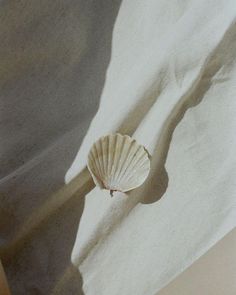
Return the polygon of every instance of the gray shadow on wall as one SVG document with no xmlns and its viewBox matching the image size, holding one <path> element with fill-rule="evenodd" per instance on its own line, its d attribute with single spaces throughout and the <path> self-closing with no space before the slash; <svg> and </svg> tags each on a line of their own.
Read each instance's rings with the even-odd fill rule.
<svg viewBox="0 0 236 295">
<path fill-rule="evenodd" d="M 73 294 L 84 295 L 82 287 L 83 283 L 82 277 L 78 269 L 74 267 L 71 261 L 71 254 L 78 229 L 79 222 L 83 212 L 85 195 L 93 188 L 89 185 L 86 190 L 73 194 L 65 204 L 52 214 L 46 218 L 26 236 L 8 249 L 4 256 L 3 264 L 6 268 L 6 272 L 13 295 L 14 294 L 38 294 L 48 294 L 52 295 L 60 294 L 67 295 Z"/>
<path fill-rule="evenodd" d="M 64 185 L 64 177 L 75 157 L 91 121 L 97 110 L 111 54 L 112 33 L 121 0 L 109 1 L 76 0 L 36 1 L 31 2 L 23 0 L 14 2 L 1 2 L 0 7 L 0 35 L 1 41 L 0 54 L 1 60 L 0 83 L 1 124 L 0 129 L 2 151 L 0 157 L 0 251 L 13 294 L 51 294 L 64 272 L 73 279 L 76 292 L 61 286 L 62 290 L 56 289 L 57 294 L 83 294 L 81 274 L 71 265 L 70 257 L 84 206 L 84 198 L 76 195 L 55 212 L 57 218 L 45 216 L 45 223 L 39 224 L 20 241 L 14 241 L 18 245 L 11 244 L 26 218 L 30 216 L 49 199 L 52 194 Z"/>
<path fill-rule="evenodd" d="M 172 111 L 169 117 L 166 121 L 158 141 L 156 142 L 154 151 L 151 160 L 151 170 L 149 176 L 145 182 L 145 184 L 133 192 L 128 193 L 129 196 L 133 194 L 141 196 L 140 200 L 144 205 L 158 201 L 163 196 L 167 189 L 169 180 L 165 165 L 170 145 L 174 131 L 184 116 L 187 110 L 200 104 L 212 84 L 217 83 L 222 83 L 226 80 L 213 79 L 216 74 L 224 67 L 231 66 L 232 61 L 235 60 L 236 44 L 236 25 L 234 24 L 225 33 L 218 45 L 206 60 L 201 72 L 195 82 L 185 95 L 180 99 L 178 103 Z M 153 86 L 153 92 L 143 98 L 129 114 L 118 129 L 120 133 L 132 135 L 137 127 L 156 101 L 162 89 L 162 84 L 161 82 Z"/>
</svg>

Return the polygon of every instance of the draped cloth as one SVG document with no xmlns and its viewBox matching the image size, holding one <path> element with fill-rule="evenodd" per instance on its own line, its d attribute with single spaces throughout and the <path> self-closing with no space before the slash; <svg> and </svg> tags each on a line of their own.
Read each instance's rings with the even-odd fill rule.
<svg viewBox="0 0 236 295">
<path fill-rule="evenodd" d="M 236 222 L 236 156 L 236 98 L 236 6 L 234 0 L 191 0 L 105 1 L 50 1 L 30 2 L 24 1 L 14 2 L 2 1 L 0 5 L 1 63 L 1 110 L 0 253 L 12 289 L 17 294 L 50 294 L 155 295 L 168 283 L 196 260 L 233 228 Z M 132 136 L 151 153 L 151 170 L 148 178 L 142 186 L 126 194 L 116 193 L 111 199 L 109 193 L 95 188 L 86 166 L 87 154 L 93 142 L 103 135 L 117 132 Z"/>
</svg>

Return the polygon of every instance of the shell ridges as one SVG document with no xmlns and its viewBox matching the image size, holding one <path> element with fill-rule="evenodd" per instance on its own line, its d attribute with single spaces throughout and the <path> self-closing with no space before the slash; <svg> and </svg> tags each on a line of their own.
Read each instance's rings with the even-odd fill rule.
<svg viewBox="0 0 236 295">
<path fill-rule="evenodd" d="M 103 189 L 107 189 L 112 192 L 117 191 L 125 192 L 133 189 L 141 185 L 147 177 L 150 169 L 150 162 L 148 154 L 145 148 L 137 143 L 137 141 L 127 135 L 122 135 L 118 133 L 102 137 L 94 143 L 89 152 L 87 165 L 90 172 L 96 185 Z"/>
</svg>

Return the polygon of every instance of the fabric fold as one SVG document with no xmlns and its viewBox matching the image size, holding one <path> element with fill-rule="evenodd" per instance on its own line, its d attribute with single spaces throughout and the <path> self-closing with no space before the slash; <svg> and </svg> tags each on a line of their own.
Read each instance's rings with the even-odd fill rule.
<svg viewBox="0 0 236 295">
<path fill-rule="evenodd" d="M 176 14 L 167 23 L 144 17 L 146 8 L 168 15 L 161 1 L 142 4 L 134 7 L 131 1 L 123 1 L 113 33 L 113 50 L 99 109 L 93 121 L 75 160 L 66 176 L 68 182 L 85 166 L 88 149 L 100 136 L 117 131 L 131 135 L 147 148 L 152 156 L 150 176 L 142 187 L 126 195 L 118 194 L 111 200 L 106 192 L 95 189 L 87 195 L 84 213 L 81 221 L 72 255 L 72 261 L 80 270 L 84 279 L 84 289 L 86 294 L 93 294 L 94 290 L 107 294 L 154 294 L 203 254 L 235 226 L 235 180 L 235 160 L 232 153 L 236 144 L 234 135 L 235 125 L 234 114 L 236 105 L 234 98 L 235 69 L 233 65 L 235 58 L 235 21 L 236 11 L 232 1 L 220 2 L 214 6 L 212 2 L 206 3 L 193 1 L 179 13 L 179 0 L 172 7 Z M 127 30 L 123 29 L 132 19 L 133 25 Z M 163 29 L 159 39 L 154 34 Z M 125 18 L 130 9 L 129 21 Z M 139 17 L 142 25 L 135 21 Z M 141 42 L 142 36 L 146 42 Z"/>
</svg>

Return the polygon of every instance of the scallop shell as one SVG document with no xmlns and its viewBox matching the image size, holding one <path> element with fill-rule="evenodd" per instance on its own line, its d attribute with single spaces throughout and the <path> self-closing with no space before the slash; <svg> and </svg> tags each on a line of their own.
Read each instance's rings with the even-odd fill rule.
<svg viewBox="0 0 236 295">
<path fill-rule="evenodd" d="M 135 139 L 133 139 L 127 135 L 113 134 L 102 137 L 97 141 L 92 146 L 88 156 L 88 161 L 87 165 L 90 172 L 96 185 L 103 189 L 110 190 L 111 196 L 114 191 L 127 192 L 141 185 L 147 177 L 150 170 L 150 162 L 148 153 L 143 146 L 139 145 Z"/>
</svg>

